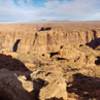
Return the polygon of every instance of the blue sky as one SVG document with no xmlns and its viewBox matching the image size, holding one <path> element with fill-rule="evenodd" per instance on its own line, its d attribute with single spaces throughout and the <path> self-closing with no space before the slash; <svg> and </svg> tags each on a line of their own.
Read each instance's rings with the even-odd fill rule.
<svg viewBox="0 0 100 100">
<path fill-rule="evenodd" d="M 45 20 L 75 20 L 73 21 L 82 20 L 100 20 L 100 0 L 0 0 L 0 22 L 35 22 Z"/>
</svg>

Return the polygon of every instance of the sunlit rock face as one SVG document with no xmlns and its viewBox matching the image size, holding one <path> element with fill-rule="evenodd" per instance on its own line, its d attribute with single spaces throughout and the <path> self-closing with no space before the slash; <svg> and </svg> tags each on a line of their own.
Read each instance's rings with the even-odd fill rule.
<svg viewBox="0 0 100 100">
<path fill-rule="evenodd" d="M 2 75 L 9 78 L 4 80 L 5 83 L 9 81 L 10 78 L 12 83 L 14 79 L 16 81 L 12 85 L 11 88 L 9 87 L 11 94 L 12 98 L 13 91 L 12 86 L 15 85 L 19 84 L 17 89 L 20 91 L 18 95 L 20 96 L 25 94 L 26 95 L 26 99 L 24 100 L 27 100 L 27 98 L 31 98 L 35 100 L 74 100 L 72 99 L 79 100 L 83 100 L 94 99 L 99 100 L 100 98 L 99 94 L 100 92 L 100 86 L 99 88 L 100 80 L 100 27 L 100 23 L 94 22 L 59 22 L 52 22 L 54 23 L 34 24 L 16 24 L 0 25 L 0 74 L 3 81 Z M 7 99 L 11 98 L 4 98 L 5 95 L 1 94 L 2 90 L 0 86 L 0 98 Z M 8 96 L 10 91 L 2 91 L 7 94 L 6 96 Z M 1 86 L 7 86 L 2 83 L 2 81 L 0 81 Z M 20 100 L 17 96 L 15 100 Z M 11 84 L 10 81 L 9 84 Z"/>
<path fill-rule="evenodd" d="M 64 47 L 66 48 L 67 45 L 73 45 L 77 47 L 85 44 L 90 42 L 96 38 L 99 38 L 99 29 L 86 28 L 84 30 L 84 26 L 82 29 L 82 25 L 81 27 L 80 23 L 77 29 L 73 29 L 74 25 L 73 25 L 71 29 L 70 25 L 68 29 L 68 24 L 64 24 L 66 25 L 64 27 L 62 23 L 62 25 L 61 28 L 59 23 L 59 27 L 54 24 L 53 26 L 47 25 L 49 24 L 45 25 L 44 24 L 44 28 L 40 30 L 36 25 L 25 25 L 21 24 L 23 25 L 0 25 L 1 29 L 0 30 L 0 43 L 1 51 L 7 51 L 18 52 L 27 54 L 28 53 L 33 53 L 39 55 L 43 54 L 43 53 L 47 54 L 49 52 L 56 52 L 63 48 Z M 49 26 L 49 28 L 47 27 Z"/>
</svg>

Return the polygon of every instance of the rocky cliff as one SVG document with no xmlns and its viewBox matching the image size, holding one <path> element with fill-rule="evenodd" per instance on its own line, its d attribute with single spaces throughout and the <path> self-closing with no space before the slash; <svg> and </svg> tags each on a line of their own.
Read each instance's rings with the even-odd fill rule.
<svg viewBox="0 0 100 100">
<path fill-rule="evenodd" d="M 55 22 L 51 23 L 47 23 L 39 24 L 32 25 L 34 24 L 16 24 L 0 25 L 0 52 L 1 54 L 0 59 L 0 63 L 1 67 L 0 69 L 5 68 L 9 70 L 14 72 L 16 75 L 15 75 L 22 84 L 23 88 L 30 94 L 31 94 L 33 99 L 36 100 L 68 100 L 66 99 L 71 100 L 73 99 L 78 100 L 85 100 L 93 98 L 98 99 L 96 100 L 100 99 L 99 92 L 100 94 L 100 88 L 98 84 L 100 83 L 100 46 L 100 23 L 98 22 L 78 22 L 74 23 L 70 22 L 65 23 L 65 22 L 62 23 L 58 22 L 59 23 Z M 17 61 L 13 59 L 17 59 L 24 63 L 23 67 L 27 68 L 27 70 L 25 70 L 21 69 L 22 66 L 19 64 L 16 65 Z M 80 83 L 82 82 L 86 83 L 83 85 Z M 93 87 L 94 91 L 92 92 L 91 93 Z M 83 88 L 87 86 L 87 89 Z M 28 69 L 29 71 L 31 73 L 28 73 Z M 0 86 L 0 91 L 2 90 Z M 20 68 L 17 68 L 17 66 L 20 67 Z"/>
<path fill-rule="evenodd" d="M 49 25 L 49 26 L 44 25 L 44 30 L 40 30 L 36 27 L 40 27 L 37 25 L 38 26 L 26 25 L 26 26 L 22 24 L 23 25 L 0 25 L 0 45 L 1 49 L 0 50 L 3 51 L 15 52 L 22 53 L 26 54 L 31 53 L 38 55 L 40 55 L 40 56 L 45 53 L 46 54 L 52 52 L 56 52 L 60 51 L 60 49 L 66 48 L 67 45 L 72 45 L 76 47 L 78 47 L 85 44 L 90 42 L 95 39 L 100 37 L 100 30 L 98 29 L 92 28 L 86 29 L 88 28 L 82 30 L 82 28 L 81 26 L 77 26 L 81 28 L 80 29 L 66 30 L 68 29 L 67 25 L 65 28 L 65 26 L 60 28 L 57 25 L 56 28 Z M 50 27 L 50 29 L 48 30 L 46 30 L 46 27 Z"/>
</svg>

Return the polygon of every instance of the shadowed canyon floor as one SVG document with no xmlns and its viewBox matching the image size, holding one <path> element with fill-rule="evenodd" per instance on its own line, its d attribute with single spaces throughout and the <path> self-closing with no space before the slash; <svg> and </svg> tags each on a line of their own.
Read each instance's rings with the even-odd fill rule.
<svg viewBox="0 0 100 100">
<path fill-rule="evenodd" d="M 0 100 L 100 100 L 100 22 L 49 22 L 51 23 L 33 24 L 8 24 L 0 25 Z"/>
</svg>

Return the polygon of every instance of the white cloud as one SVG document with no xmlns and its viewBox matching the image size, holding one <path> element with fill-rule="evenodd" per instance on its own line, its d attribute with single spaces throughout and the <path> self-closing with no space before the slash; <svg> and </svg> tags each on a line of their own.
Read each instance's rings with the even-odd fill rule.
<svg viewBox="0 0 100 100">
<path fill-rule="evenodd" d="M 55 19 L 53 20 L 60 20 L 58 19 L 63 20 L 63 19 L 70 20 L 90 20 L 88 19 L 94 20 L 98 19 L 99 21 L 100 17 L 100 10 L 99 3 L 100 5 L 100 0 L 46 0 L 46 3 L 45 1 L 44 6 L 38 7 L 36 7 L 33 3 L 32 5 L 32 0 L 19 0 L 15 0 L 15 3 L 13 0 L 0 0 L 0 21 L 15 21 L 13 20 L 17 21 L 21 21 L 24 22 L 39 20 L 44 19 L 51 20 Z M 17 1 L 17 4 L 16 2 Z"/>
</svg>

